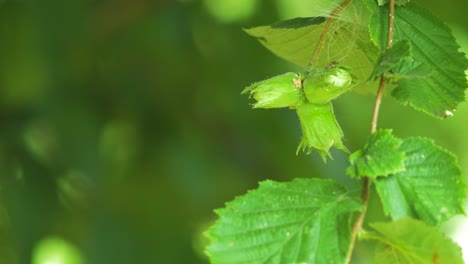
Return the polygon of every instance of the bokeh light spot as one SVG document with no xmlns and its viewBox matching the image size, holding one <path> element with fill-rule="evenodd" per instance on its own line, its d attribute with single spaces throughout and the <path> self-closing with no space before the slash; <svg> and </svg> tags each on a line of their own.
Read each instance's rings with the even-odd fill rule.
<svg viewBox="0 0 468 264">
<path fill-rule="evenodd" d="M 83 258 L 79 250 L 75 246 L 68 242 L 60 238 L 54 237 L 50 237 L 43 240 L 39 241 L 34 250 L 33 255 L 33 264 L 84 264 Z"/>
<path fill-rule="evenodd" d="M 258 4 L 258 0 L 204 0 L 204 5 L 209 13 L 216 19 L 220 22 L 225 23 L 232 23 L 240 21 L 247 19 L 253 15 L 255 11 Z"/>
<path fill-rule="evenodd" d="M 325 16 L 329 14 L 330 10 L 332 10 L 343 1 L 339 0 L 315 1 L 291 0 L 276 0 L 276 2 L 280 18 L 283 19 L 289 19 L 297 17 L 308 17 Z"/>
</svg>

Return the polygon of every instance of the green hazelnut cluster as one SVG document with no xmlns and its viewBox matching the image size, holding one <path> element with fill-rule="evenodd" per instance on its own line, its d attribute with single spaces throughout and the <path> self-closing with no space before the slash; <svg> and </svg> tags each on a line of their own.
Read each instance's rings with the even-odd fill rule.
<svg viewBox="0 0 468 264">
<path fill-rule="evenodd" d="M 303 135 L 300 143 L 298 147 L 297 152 L 301 150 L 310 153 L 312 149 L 316 149 L 325 160 L 327 156 L 331 157 L 329 150 L 332 146 L 344 151 L 348 151 L 342 141 L 343 133 L 335 118 L 331 101 L 340 95 L 346 92 L 350 89 L 352 82 L 352 78 L 350 73 L 341 67 L 329 67 L 325 68 L 315 68 L 303 74 L 299 74 L 290 72 L 262 81 L 254 83 L 245 89 L 241 94 L 249 94 L 257 101 L 253 104 L 253 108 L 286 108 L 295 109 L 300 121 Z"/>
</svg>

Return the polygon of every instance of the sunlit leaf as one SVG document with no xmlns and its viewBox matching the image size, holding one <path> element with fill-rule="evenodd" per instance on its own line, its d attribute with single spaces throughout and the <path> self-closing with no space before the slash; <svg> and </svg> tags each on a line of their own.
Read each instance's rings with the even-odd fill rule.
<svg viewBox="0 0 468 264">
<path fill-rule="evenodd" d="M 404 163 L 405 153 L 399 150 L 402 140 L 397 138 L 392 135 L 391 130 L 380 130 L 371 135 L 371 136 L 362 150 L 357 151 L 350 156 L 350 160 L 351 166 L 346 170 L 347 174 L 353 177 L 369 177 L 374 178 L 380 176 L 387 176 L 394 173 L 403 171 L 405 167 Z"/>
<path fill-rule="evenodd" d="M 435 264 L 440 263 L 463 264 L 462 253 L 458 245 L 436 229 L 420 221 L 408 218 L 388 223 L 377 223 L 371 224 L 371 227 L 377 231 L 377 233 L 364 233 L 360 238 L 377 240 L 379 243 L 376 248 L 374 263 L 385 264 L 427 264 L 431 263 Z"/>
<path fill-rule="evenodd" d="M 296 179 L 292 182 L 282 183 L 270 181 L 261 182 L 258 189 L 254 190 L 227 203 L 225 208 L 216 211 L 219 216 L 219 221 L 207 232 L 212 241 L 207 251 L 212 263 L 224 264 L 231 263 L 248 263 L 252 264 L 261 263 L 343 263 L 350 243 L 349 239 L 352 222 L 351 214 L 361 209 L 360 203 L 347 197 L 346 190 L 331 180 L 311 179 Z"/>
<path fill-rule="evenodd" d="M 465 194 L 465 186 L 462 181 L 461 173 L 456 160 L 452 154 L 433 144 L 431 140 L 420 138 L 409 138 L 404 140 L 399 149 L 406 154 L 405 163 L 405 170 L 385 178 L 377 178 L 375 181 L 376 188 L 384 207 L 385 212 L 395 219 L 406 217 L 411 217 L 420 219 L 432 225 L 437 225 L 455 215 L 463 213 L 462 207 Z"/>
</svg>

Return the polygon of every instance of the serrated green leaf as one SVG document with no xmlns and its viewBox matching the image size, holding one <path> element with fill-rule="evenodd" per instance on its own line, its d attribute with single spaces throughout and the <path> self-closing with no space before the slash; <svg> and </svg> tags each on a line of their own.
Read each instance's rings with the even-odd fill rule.
<svg viewBox="0 0 468 264">
<path fill-rule="evenodd" d="M 405 163 L 405 170 L 397 173 L 389 177 L 376 179 L 375 183 L 377 191 L 381 199 L 385 212 L 395 219 L 406 217 L 411 217 L 420 219 L 431 225 L 437 225 L 455 215 L 463 213 L 463 202 L 465 195 L 465 187 L 462 180 L 461 173 L 454 155 L 439 147 L 433 144 L 431 140 L 420 138 L 409 138 L 404 140 L 399 149 L 406 154 Z"/>
<path fill-rule="evenodd" d="M 384 53 L 379 59 L 379 61 L 370 78 L 371 79 L 375 79 L 382 74 L 388 79 L 395 82 L 403 78 L 411 79 L 416 78 L 427 78 L 433 73 L 433 69 L 427 64 L 415 61 L 412 54 L 411 41 L 404 39 L 395 44 L 395 45 Z"/>
<path fill-rule="evenodd" d="M 318 264 L 343 263 L 350 243 L 349 239 L 353 212 L 360 211 L 362 207 L 360 203 L 347 197 L 346 190 L 332 180 L 310 179 L 296 179 L 291 182 L 281 183 L 270 181 L 261 182 L 259 188 L 239 197 L 232 201 L 227 203 L 225 208 L 216 211 L 219 216 L 218 222 L 207 232 L 212 241 L 207 250 L 212 263 L 223 264 L 233 263 L 238 264 L 246 263 L 250 264 L 263 263 L 314 263 Z"/>
<path fill-rule="evenodd" d="M 394 45 L 404 39 L 410 40 L 413 48 L 413 56 L 414 60 L 424 65 L 429 65 L 434 71 L 426 78 L 409 79 L 404 77 L 398 81 L 398 85 L 392 92 L 392 96 L 403 105 L 409 105 L 415 109 L 426 113 L 434 117 L 445 118 L 447 111 L 452 112 L 464 98 L 464 93 L 467 87 L 467 81 L 464 73 L 468 66 L 468 61 L 464 54 L 458 51 L 459 47 L 447 26 L 427 11 L 410 3 L 405 6 L 395 8 L 394 37 Z M 388 14 L 388 7 L 379 8 L 374 0 L 364 0 L 373 13 L 369 25 L 372 39 L 381 50 L 385 49 L 387 36 Z"/>
<path fill-rule="evenodd" d="M 390 72 L 385 73 L 385 76 L 392 79 L 394 81 L 398 81 L 399 79 L 406 78 L 410 79 L 417 78 L 426 78 L 430 76 L 435 71 L 428 64 L 424 64 L 420 62 L 415 61 L 411 58 L 406 58 Z"/>
<path fill-rule="evenodd" d="M 328 32 L 326 41 L 318 59 L 315 63 L 314 67 L 325 67 L 332 62 L 336 62 L 347 67 L 352 70 L 352 74 L 356 77 L 356 82 L 353 86 L 353 90 L 364 91 L 370 91 L 375 90 L 375 83 L 368 83 L 367 79 L 371 72 L 374 66 L 374 62 L 378 56 L 378 51 L 370 39 L 367 27 L 367 19 L 369 12 L 361 1 L 353 1 L 343 12 L 340 17 L 331 27 Z M 321 17 L 314 17 L 310 18 L 297 18 L 279 22 L 266 26 L 262 26 L 244 30 L 249 34 L 254 37 L 268 49 L 278 56 L 284 59 L 302 67 L 306 67 L 311 57 L 323 31 L 325 23 L 325 18 Z"/>
<path fill-rule="evenodd" d="M 411 42 L 407 40 L 402 40 L 396 44 L 390 49 L 385 52 L 379 59 L 377 65 L 371 75 L 370 79 L 374 79 L 378 77 L 382 74 L 394 68 L 400 64 L 403 60 L 412 57 L 411 50 Z"/>
<path fill-rule="evenodd" d="M 404 161 L 405 157 L 405 153 L 399 150 L 402 140 L 393 136 L 390 130 L 379 130 L 372 134 L 362 150 L 357 151 L 349 157 L 351 165 L 345 172 L 352 177 L 366 177 L 375 178 L 379 176 L 388 176 L 388 175 L 403 171 L 405 168 Z"/>
<path fill-rule="evenodd" d="M 386 223 L 374 223 L 370 225 L 379 233 L 365 233 L 360 237 L 366 239 L 374 239 L 380 242 L 376 249 L 374 263 L 385 264 L 433 264 L 440 263 L 463 264 L 462 253 L 459 246 L 436 229 L 420 221 L 408 218 L 404 218 L 394 222 Z"/>
</svg>

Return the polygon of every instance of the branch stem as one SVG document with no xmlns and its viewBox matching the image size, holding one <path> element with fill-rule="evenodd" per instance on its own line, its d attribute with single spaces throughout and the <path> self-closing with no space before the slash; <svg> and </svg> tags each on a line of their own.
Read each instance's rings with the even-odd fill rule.
<svg viewBox="0 0 468 264">
<path fill-rule="evenodd" d="M 379 88 L 378 89 L 377 93 L 373 112 L 372 116 L 371 127 L 371 134 L 375 132 L 377 129 L 378 117 L 381 103 L 383 95 L 383 91 L 385 86 L 386 80 L 386 79 L 383 73 L 380 78 Z M 390 49 L 391 48 L 393 43 L 394 23 L 394 16 L 395 0 L 390 0 L 389 3 L 389 11 L 388 24 L 387 37 L 386 50 Z"/>
<path fill-rule="evenodd" d="M 365 217 L 367 212 L 369 200 L 370 188 L 373 182 L 368 177 L 364 177 L 362 182 L 361 201 L 363 204 L 363 208 L 358 217 L 352 229 L 351 233 L 351 237 L 350 246 L 348 250 L 346 261 L 345 263 L 350 264 L 356 241 L 357 235 L 362 229 Z M 375 133 L 377 129 L 378 119 L 381 104 L 384 90 L 386 82 L 386 77 L 382 73 L 380 80 L 373 110 L 371 124 L 371 128 L 370 132 L 371 134 Z M 393 42 L 394 24 L 395 4 L 395 0 L 389 0 L 389 7 L 388 24 L 387 37 L 386 50 L 391 49 Z"/>
<path fill-rule="evenodd" d="M 331 26 L 339 16 L 340 14 L 344 9 L 344 8 L 350 4 L 352 0 L 344 0 L 342 3 L 331 12 L 322 31 L 321 35 L 313 53 L 312 57 L 307 66 L 308 69 L 314 67 L 320 53 L 323 47 L 327 37 L 327 35 Z"/>
</svg>

